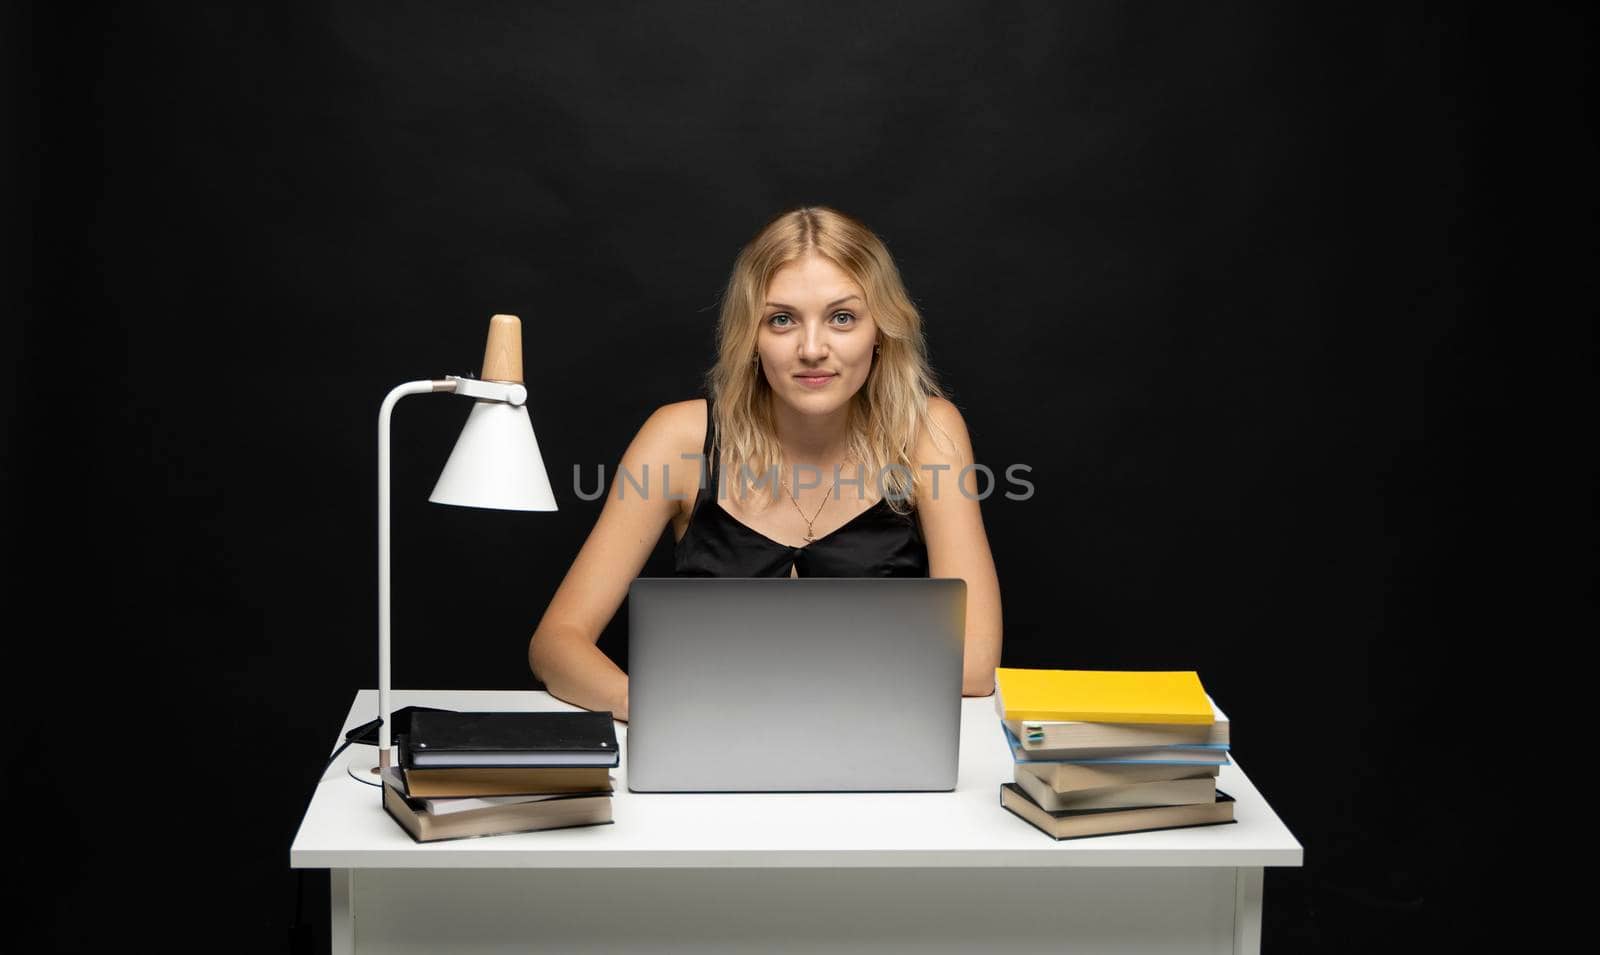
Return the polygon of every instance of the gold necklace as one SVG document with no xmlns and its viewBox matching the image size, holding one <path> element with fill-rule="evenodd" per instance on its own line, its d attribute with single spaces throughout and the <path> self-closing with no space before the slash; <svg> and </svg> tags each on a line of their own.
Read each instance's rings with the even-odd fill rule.
<svg viewBox="0 0 1600 955">
<path fill-rule="evenodd" d="M 814 530 L 814 522 L 827 502 L 838 482 L 840 470 L 836 468 L 834 481 L 822 503 L 810 518 L 806 517 L 798 502 L 797 496 L 793 490 L 789 488 L 780 473 L 780 483 L 790 495 L 792 501 L 800 514 L 807 524 L 807 530 L 804 536 L 805 541 L 809 544 L 815 541 Z"/>
</svg>

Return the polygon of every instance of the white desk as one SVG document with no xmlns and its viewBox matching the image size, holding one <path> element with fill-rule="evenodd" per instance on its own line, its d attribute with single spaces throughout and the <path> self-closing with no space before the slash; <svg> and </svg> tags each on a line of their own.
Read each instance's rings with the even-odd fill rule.
<svg viewBox="0 0 1600 955">
<path fill-rule="evenodd" d="M 965 952 L 984 950 L 1078 952 L 1258 952 L 1265 866 L 1302 866 L 1302 848 L 1236 764 L 1223 768 L 1217 785 L 1235 797 L 1237 824 L 1055 841 L 998 806 L 999 784 L 1012 779 L 1012 762 L 990 697 L 964 700 L 958 787 L 952 793 L 636 794 L 626 788 L 626 724 L 617 724 L 624 762 L 616 771 L 615 824 L 416 845 L 382 809 L 379 791 L 348 778 L 345 763 L 372 764 L 375 748 L 352 745 L 319 783 L 291 848 L 291 867 L 331 869 L 333 952 L 671 951 L 700 952 L 786 951 Z M 541 691 L 397 691 L 393 703 L 470 710 L 574 710 Z M 362 690 L 356 697 L 344 729 L 367 722 L 376 711 L 376 690 Z M 759 741 L 759 730 L 729 727 L 728 758 Z"/>
</svg>

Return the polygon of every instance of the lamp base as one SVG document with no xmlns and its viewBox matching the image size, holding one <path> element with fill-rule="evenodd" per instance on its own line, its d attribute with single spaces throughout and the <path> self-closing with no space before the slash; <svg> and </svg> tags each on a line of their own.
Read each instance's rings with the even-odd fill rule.
<svg viewBox="0 0 1600 955">
<path fill-rule="evenodd" d="M 361 784 L 367 786 L 377 788 L 383 785 L 381 774 L 383 768 L 374 764 L 374 753 L 364 752 L 353 757 L 346 763 L 345 772 L 348 777 Z"/>
<path fill-rule="evenodd" d="M 377 753 L 378 761 L 376 765 L 372 763 L 370 757 L 365 760 L 352 760 L 348 765 L 350 774 L 359 780 L 371 784 L 381 784 L 381 777 L 384 769 L 391 764 L 392 754 L 392 750 L 381 750 Z"/>
</svg>

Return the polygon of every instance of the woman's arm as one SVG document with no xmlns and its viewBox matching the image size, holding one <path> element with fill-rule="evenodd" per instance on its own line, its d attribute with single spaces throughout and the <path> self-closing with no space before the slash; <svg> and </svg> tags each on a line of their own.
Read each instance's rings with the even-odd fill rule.
<svg viewBox="0 0 1600 955">
<path fill-rule="evenodd" d="M 974 471 L 958 488 L 957 479 L 963 469 L 975 462 L 965 422 L 956 407 L 944 398 L 929 398 L 929 415 L 937 427 L 924 430 L 916 455 L 920 478 L 927 482 L 919 491 L 917 506 L 928 551 L 931 577 L 962 578 L 967 584 L 966 622 L 963 670 L 963 695 L 988 696 L 994 691 L 994 669 L 999 665 L 1002 641 L 1002 615 L 998 580 L 977 500 L 978 474 Z"/>
<path fill-rule="evenodd" d="M 528 653 L 531 670 L 553 696 L 591 710 L 610 710 L 618 720 L 628 720 L 628 676 L 596 646 L 600 633 L 621 605 L 631 581 L 636 578 L 686 494 L 691 501 L 700 477 L 696 461 L 680 459 L 687 447 L 698 453 L 705 415 L 703 400 L 690 400 L 661 407 L 644 423 L 624 454 L 595 525 L 551 601 L 531 639 Z M 648 490 L 642 495 L 635 484 L 622 482 L 623 469 Z M 671 473 L 671 489 L 663 485 L 663 475 Z"/>
</svg>

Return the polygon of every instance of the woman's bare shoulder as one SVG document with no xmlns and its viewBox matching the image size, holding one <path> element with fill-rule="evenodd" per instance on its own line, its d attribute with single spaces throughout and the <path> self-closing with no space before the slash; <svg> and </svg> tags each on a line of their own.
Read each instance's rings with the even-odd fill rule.
<svg viewBox="0 0 1600 955">
<path fill-rule="evenodd" d="M 654 411 L 641 429 L 641 433 L 648 431 L 654 446 L 672 449 L 675 453 L 698 454 L 703 448 L 707 425 L 707 403 L 705 398 L 695 398 L 661 405 Z"/>
<path fill-rule="evenodd" d="M 932 395 L 927 398 L 927 409 L 929 416 L 943 426 L 949 427 L 955 424 L 965 424 L 960 411 L 954 403 L 944 397 L 936 395 Z"/>
<path fill-rule="evenodd" d="M 640 428 L 624 459 L 624 465 L 637 472 L 648 471 L 668 476 L 669 490 L 675 497 L 700 484 L 702 465 L 700 461 L 707 429 L 705 399 L 698 398 L 661 405 L 655 409 Z"/>
<path fill-rule="evenodd" d="M 919 463 L 966 465 L 972 459 L 971 443 L 963 416 L 955 404 L 942 396 L 928 396 L 927 411 L 914 456 Z"/>
</svg>

